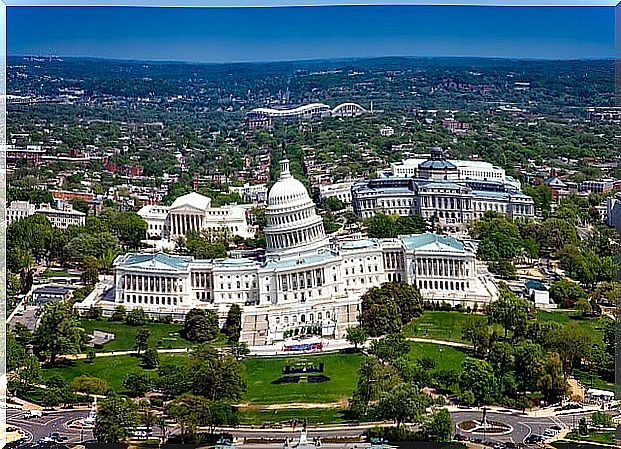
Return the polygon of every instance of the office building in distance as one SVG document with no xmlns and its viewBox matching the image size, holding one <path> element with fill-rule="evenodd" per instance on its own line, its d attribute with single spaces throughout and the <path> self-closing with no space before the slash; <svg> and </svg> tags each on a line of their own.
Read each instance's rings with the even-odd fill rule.
<svg viewBox="0 0 621 449">
<path fill-rule="evenodd" d="M 354 211 L 360 218 L 365 219 L 380 213 L 404 215 L 418 214 L 427 220 L 438 224 L 446 233 L 462 233 L 468 221 L 482 217 L 486 211 L 495 211 L 513 217 L 533 217 L 535 212 L 534 203 L 531 197 L 520 192 L 520 182 L 505 175 L 504 169 L 485 162 L 447 160 L 441 148 L 433 148 L 430 159 L 411 159 L 392 165 L 390 171 L 383 173 L 379 178 L 358 182 L 352 188 L 352 203 Z"/>
</svg>

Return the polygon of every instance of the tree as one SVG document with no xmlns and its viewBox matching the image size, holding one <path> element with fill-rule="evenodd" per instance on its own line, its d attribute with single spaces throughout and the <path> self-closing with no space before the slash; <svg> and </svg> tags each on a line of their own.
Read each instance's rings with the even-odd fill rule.
<svg viewBox="0 0 621 449">
<path fill-rule="evenodd" d="M 117 306 L 116 306 L 110 318 L 110 321 L 117 322 L 124 321 L 126 316 L 126 309 L 123 305 L 119 305 Z"/>
<path fill-rule="evenodd" d="M 515 374 L 517 381 L 517 386 L 524 394 L 528 391 L 533 391 L 537 390 L 542 373 L 542 360 L 544 356 L 542 349 L 538 344 L 528 341 L 522 341 L 515 347 Z"/>
<path fill-rule="evenodd" d="M 6 360 L 7 382 L 7 387 L 10 392 L 15 393 L 23 392 L 27 390 L 40 382 L 40 364 L 36 357 L 27 354 L 24 348 L 18 341 L 15 334 L 9 331 L 6 336 Z"/>
<path fill-rule="evenodd" d="M 118 214 L 113 224 L 114 228 L 123 244 L 128 248 L 139 248 L 142 240 L 146 239 L 147 223 L 139 215 L 134 212 L 125 212 Z"/>
<path fill-rule="evenodd" d="M 587 299 L 588 295 L 587 294 L 578 283 L 572 281 L 567 279 L 563 279 L 556 282 L 550 287 L 550 296 L 555 302 L 565 308 L 571 308 L 581 299 Z"/>
<path fill-rule="evenodd" d="M 79 350 L 82 339 L 82 331 L 77 320 L 74 315 L 70 304 L 63 302 L 55 302 L 47 305 L 44 309 L 34 336 L 34 343 L 35 351 L 39 354 L 49 356 L 52 366 L 56 363 L 57 356 L 61 354 L 76 354 Z"/>
<path fill-rule="evenodd" d="M 390 333 L 396 333 L 400 331 L 402 325 L 409 322 L 416 316 L 422 312 L 422 298 L 419 291 L 413 286 L 407 285 L 399 285 L 387 283 L 379 287 L 374 287 L 368 290 L 363 294 L 362 299 L 361 326 L 371 337 L 375 337 Z"/>
<path fill-rule="evenodd" d="M 593 345 L 593 338 L 583 327 L 572 321 L 560 327 L 555 328 L 548 333 L 545 343 L 545 345 L 549 350 L 557 352 L 560 357 L 567 372 L 571 372 L 574 366 L 589 358 L 589 355 Z"/>
<path fill-rule="evenodd" d="M 217 336 L 219 330 L 217 314 L 212 310 L 191 309 L 186 315 L 184 324 L 183 335 L 187 340 L 198 343 L 202 343 L 214 340 Z"/>
<path fill-rule="evenodd" d="M 505 375 L 514 370 L 515 358 L 515 351 L 513 345 L 507 342 L 501 341 L 497 341 L 491 344 L 488 356 L 488 360 L 492 366 L 492 367 L 497 378 L 501 378 Z"/>
<path fill-rule="evenodd" d="M 130 311 L 125 318 L 125 324 L 132 326 L 142 326 L 148 321 L 148 317 L 144 311 L 141 307 L 137 307 Z"/>
<path fill-rule="evenodd" d="M 395 333 L 396 334 L 390 334 L 380 339 L 373 341 L 369 352 L 385 362 L 392 362 L 407 355 L 410 351 L 410 343 L 404 339 L 403 335 Z"/>
<path fill-rule="evenodd" d="M 392 238 L 396 237 L 396 232 L 394 228 L 394 223 L 390 216 L 383 213 L 377 213 L 372 217 L 366 220 L 365 224 L 367 228 L 367 233 L 370 238 Z"/>
<path fill-rule="evenodd" d="M 592 314 L 593 312 L 593 308 L 590 303 L 586 298 L 580 298 L 574 305 L 575 309 L 579 312 L 581 317 Z"/>
<path fill-rule="evenodd" d="M 494 334 L 486 322 L 485 318 L 474 316 L 469 316 L 462 327 L 462 335 L 465 340 L 472 343 L 474 352 L 482 357 L 487 353 L 494 338 Z"/>
<path fill-rule="evenodd" d="M 431 419 L 427 419 L 422 426 L 423 441 L 440 442 L 450 442 L 451 440 L 454 428 L 450 414 L 447 409 L 443 408 L 433 412 Z"/>
<path fill-rule="evenodd" d="M 428 396 L 420 392 L 416 386 L 411 384 L 401 384 L 389 392 L 384 394 L 379 402 L 378 407 L 381 416 L 385 419 L 392 419 L 399 427 L 405 422 L 417 422 L 424 412 L 430 402 Z"/>
<path fill-rule="evenodd" d="M 495 262 L 490 262 L 488 266 L 490 272 L 494 273 L 504 279 L 515 279 L 517 274 L 517 269 L 515 265 L 508 260 L 502 260 Z"/>
<path fill-rule="evenodd" d="M 98 320 L 102 319 L 103 315 L 103 311 L 102 307 L 92 306 L 90 306 L 86 314 L 86 319 Z"/>
<path fill-rule="evenodd" d="M 108 386 L 107 382 L 103 379 L 98 378 L 85 375 L 76 377 L 69 385 L 69 388 L 71 391 L 78 392 L 90 395 L 105 395 L 108 391 Z"/>
<path fill-rule="evenodd" d="M 485 361 L 468 358 L 463 363 L 463 369 L 459 377 L 459 382 L 460 388 L 464 391 L 469 390 L 474 394 L 475 403 L 480 405 L 492 403 L 497 394 L 497 385 L 493 370 L 490 364 Z"/>
<path fill-rule="evenodd" d="M 353 396 L 350 402 L 350 409 L 354 415 L 360 418 L 367 414 L 369 405 L 372 401 L 378 400 L 384 392 L 390 391 L 398 385 L 401 381 L 398 371 L 390 364 L 383 364 L 376 356 L 368 356 L 359 368 L 357 386 Z"/>
<path fill-rule="evenodd" d="M 99 280 L 99 264 L 97 260 L 94 256 L 88 256 L 84 257 L 82 261 L 82 267 L 81 280 L 87 285 L 95 285 Z"/>
<path fill-rule="evenodd" d="M 144 353 L 142 357 L 142 361 L 144 369 L 154 369 L 158 367 L 160 362 L 159 357 L 158 351 L 152 348 L 148 348 Z"/>
<path fill-rule="evenodd" d="M 123 387 L 127 389 L 133 396 L 141 396 L 150 391 L 154 388 L 154 380 L 149 374 L 145 373 L 128 373 L 123 380 Z"/>
<path fill-rule="evenodd" d="M 364 344 L 367 338 L 366 332 L 363 328 L 359 326 L 354 326 L 356 327 L 351 327 L 347 328 L 346 333 L 346 338 L 349 343 L 354 345 L 354 348 L 357 352 L 358 346 Z"/>
<path fill-rule="evenodd" d="M 579 426 L 578 430 L 580 435 L 587 435 L 589 434 L 588 429 L 588 427 L 586 419 L 583 416 L 579 421 Z"/>
<path fill-rule="evenodd" d="M 130 430 L 136 427 L 139 421 L 139 417 L 135 403 L 132 400 L 115 395 L 110 395 L 98 403 L 97 414 L 95 421 L 94 436 L 96 440 L 100 443 L 112 444 L 121 442 L 127 439 L 130 435 Z"/>
<path fill-rule="evenodd" d="M 528 307 L 525 301 L 518 298 L 514 295 L 506 288 L 501 288 L 500 298 L 496 301 L 491 302 L 486 309 L 488 319 L 491 324 L 500 324 L 504 330 L 504 337 L 507 338 L 509 331 L 520 327 L 524 327 L 528 317 Z"/>
<path fill-rule="evenodd" d="M 246 342 L 237 342 L 230 345 L 230 352 L 237 361 L 242 360 L 250 354 L 250 351 Z"/>
<path fill-rule="evenodd" d="M 419 215 L 400 216 L 398 215 L 387 215 L 383 213 L 377 213 L 372 217 L 367 219 L 365 223 L 369 237 L 374 238 L 394 238 L 400 235 L 406 235 L 423 233 L 427 230 L 428 226 L 427 222 Z"/>
<path fill-rule="evenodd" d="M 329 211 L 333 212 L 345 209 L 346 205 L 343 201 L 336 197 L 329 197 L 325 199 L 320 203 L 320 207 Z"/>
<path fill-rule="evenodd" d="M 150 335 L 149 329 L 141 328 L 136 334 L 134 347 L 139 355 L 142 350 L 146 350 L 148 347 L 148 342 Z"/>
<path fill-rule="evenodd" d="M 188 374 L 191 385 L 192 392 L 205 397 L 212 401 L 223 400 L 237 401 L 241 399 L 246 388 L 246 384 L 243 378 L 243 364 L 230 354 L 219 354 L 217 350 L 205 345 L 199 345 L 191 352 L 188 364 Z"/>
<path fill-rule="evenodd" d="M 242 324 L 242 311 L 239 305 L 233 304 L 229 309 L 223 331 L 224 334 L 227 335 L 227 340 L 231 343 L 235 343 L 239 341 L 241 332 Z"/>
<path fill-rule="evenodd" d="M 557 353 L 549 353 L 543 365 L 542 374 L 539 378 L 539 387 L 545 399 L 549 404 L 554 403 L 566 396 L 570 390 L 565 378 L 563 370 L 563 365 L 559 356 Z"/>
<path fill-rule="evenodd" d="M 210 401 L 203 397 L 190 394 L 185 394 L 166 405 L 165 413 L 179 425 L 181 432 L 181 436 L 182 442 L 185 442 L 188 434 L 194 436 L 197 432 L 199 426 L 207 425 L 209 420 L 209 415 Z"/>
<path fill-rule="evenodd" d="M 96 358 L 96 353 L 93 349 L 87 351 L 87 360 L 89 363 L 93 363 L 95 358 Z"/>
<path fill-rule="evenodd" d="M 591 414 L 591 421 L 592 425 L 596 426 L 609 428 L 613 427 L 613 422 L 612 417 L 610 414 L 600 411 L 596 411 Z"/>
<path fill-rule="evenodd" d="M 621 296 L 621 283 L 616 281 L 610 282 L 603 282 L 597 285 L 595 289 L 592 294 L 593 299 L 597 304 L 601 303 L 609 305 L 615 305 L 620 302 Z"/>
</svg>

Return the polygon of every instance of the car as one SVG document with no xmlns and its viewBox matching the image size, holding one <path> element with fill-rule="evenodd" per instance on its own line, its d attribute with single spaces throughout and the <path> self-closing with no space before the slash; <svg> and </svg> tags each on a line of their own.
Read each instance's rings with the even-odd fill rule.
<svg viewBox="0 0 621 449">
<path fill-rule="evenodd" d="M 529 445 L 532 445 L 542 441 L 543 439 L 540 435 L 532 434 L 531 433 L 524 441 L 525 443 Z"/>
<path fill-rule="evenodd" d="M 482 439 L 480 438 L 474 438 L 472 441 L 477 444 L 478 444 L 482 443 Z"/>
<path fill-rule="evenodd" d="M 544 430 L 543 435 L 545 437 L 554 437 L 558 432 L 550 428 L 548 428 Z"/>
</svg>

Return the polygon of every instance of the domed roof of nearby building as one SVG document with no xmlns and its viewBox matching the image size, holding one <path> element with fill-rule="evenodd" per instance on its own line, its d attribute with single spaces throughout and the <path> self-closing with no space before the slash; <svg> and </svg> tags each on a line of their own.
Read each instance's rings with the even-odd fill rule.
<svg viewBox="0 0 621 449">
<path fill-rule="evenodd" d="M 279 206 L 287 206 L 296 204 L 302 202 L 306 202 L 310 200 L 306 187 L 299 181 L 292 176 L 289 169 L 289 160 L 285 159 L 281 161 L 281 172 L 278 181 L 273 185 L 268 194 L 268 207 Z"/>
<path fill-rule="evenodd" d="M 457 168 L 451 161 L 446 160 L 444 151 L 438 147 L 434 147 L 431 151 L 431 158 L 420 164 L 419 167 L 421 169 L 436 170 L 452 170 Z"/>
</svg>

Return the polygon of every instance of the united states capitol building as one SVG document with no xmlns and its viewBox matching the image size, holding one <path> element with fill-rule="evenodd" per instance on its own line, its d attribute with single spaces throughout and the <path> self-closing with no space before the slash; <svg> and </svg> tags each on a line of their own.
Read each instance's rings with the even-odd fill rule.
<svg viewBox="0 0 621 449">
<path fill-rule="evenodd" d="M 425 299 L 467 306 L 481 305 L 496 298 L 497 290 L 491 279 L 478 271 L 473 244 L 451 237 L 427 233 L 391 239 L 364 239 L 336 242 L 326 236 L 321 217 L 316 214 L 315 206 L 303 184 L 290 175 L 288 160 L 282 160 L 280 178 L 272 187 L 268 195 L 265 255 L 255 259 L 241 257 L 210 260 L 197 260 L 190 257 L 165 254 L 126 254 L 115 259 L 115 279 L 114 306 L 123 305 L 129 310 L 140 307 L 152 315 L 170 315 L 179 320 L 192 308 L 215 309 L 223 320 L 231 304 L 241 304 L 243 311 L 242 340 L 252 346 L 270 344 L 284 338 L 286 331 L 312 327 L 328 338 L 344 338 L 347 328 L 357 324 L 362 294 L 370 288 L 387 282 L 408 283 L 417 286 Z"/>
<path fill-rule="evenodd" d="M 486 162 L 478 161 L 447 160 L 441 148 L 432 148 L 430 159 L 408 159 L 399 163 L 392 164 L 390 169 L 377 178 L 359 182 L 352 186 L 352 203 L 354 211 L 360 218 L 365 219 L 371 217 L 380 212 L 389 214 L 408 215 L 417 214 L 429 221 L 437 223 L 443 231 L 454 234 L 462 233 L 468 221 L 481 218 L 487 211 L 494 211 L 505 214 L 513 218 L 534 217 L 535 209 L 533 199 L 520 191 L 521 187 L 519 181 L 507 176 L 502 168 Z"/>
</svg>

